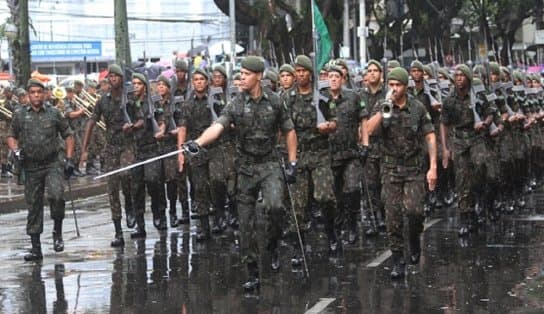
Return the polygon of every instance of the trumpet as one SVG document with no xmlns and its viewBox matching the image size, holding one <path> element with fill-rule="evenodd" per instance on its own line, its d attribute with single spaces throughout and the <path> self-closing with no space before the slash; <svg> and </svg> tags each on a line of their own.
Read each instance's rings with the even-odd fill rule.
<svg viewBox="0 0 544 314">
<path fill-rule="evenodd" d="M 7 100 L 3 99 L 1 100 L 0 101 L 0 114 L 4 115 L 5 116 L 9 119 L 12 119 L 13 114 L 11 110 L 6 107 L 5 106 L 6 101 Z"/>
<path fill-rule="evenodd" d="M 99 95 L 95 96 L 92 95 L 84 89 L 81 90 L 81 94 L 90 104 L 94 105 L 92 106 L 94 107 L 100 98 L 100 96 Z"/>
<path fill-rule="evenodd" d="M 74 100 L 76 104 L 77 105 L 84 110 L 84 113 L 89 119 L 92 115 L 92 111 L 94 106 L 85 100 L 84 100 L 76 95 L 74 95 Z M 106 130 L 106 127 L 104 122 L 103 121 L 99 121 L 96 123 L 102 130 Z"/>
</svg>

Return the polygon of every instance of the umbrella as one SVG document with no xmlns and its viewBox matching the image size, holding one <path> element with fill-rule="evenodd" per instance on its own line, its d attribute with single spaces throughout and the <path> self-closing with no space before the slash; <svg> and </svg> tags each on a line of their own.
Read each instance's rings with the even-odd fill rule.
<svg viewBox="0 0 544 314">
<path fill-rule="evenodd" d="M 231 42 L 227 40 L 225 40 L 213 44 L 209 46 L 208 50 L 210 55 L 212 56 L 224 54 L 230 54 L 231 52 Z M 240 53 L 244 51 L 243 47 L 237 44 L 236 45 L 236 54 Z"/>
<path fill-rule="evenodd" d="M 192 56 L 196 56 L 194 55 L 202 54 L 200 53 L 207 50 L 207 45 L 199 45 L 195 47 L 189 50 L 188 49 L 187 55 Z"/>
</svg>

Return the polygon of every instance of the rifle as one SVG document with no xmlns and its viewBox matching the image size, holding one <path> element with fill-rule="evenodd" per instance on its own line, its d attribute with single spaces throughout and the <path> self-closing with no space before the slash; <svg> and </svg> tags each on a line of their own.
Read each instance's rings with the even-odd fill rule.
<svg viewBox="0 0 544 314">
<path fill-rule="evenodd" d="M 158 123 L 155 118 L 155 108 L 154 103 L 161 100 L 159 95 L 151 95 L 151 91 L 149 90 L 148 89 L 147 96 L 148 106 L 147 119 L 149 119 L 151 123 L 153 132 L 154 135 L 160 132 L 160 128 Z"/>
<path fill-rule="evenodd" d="M 175 104 L 183 102 L 184 98 L 183 96 L 175 96 L 174 93 L 171 93 L 169 104 L 168 103 L 170 113 L 169 118 L 167 122 L 167 132 L 173 135 L 177 134 L 178 130 L 174 117 L 178 109 Z"/>
<path fill-rule="evenodd" d="M 318 125 L 327 121 L 326 120 L 321 110 L 319 105 L 322 101 L 326 103 L 328 103 L 330 98 L 320 93 L 320 91 L 329 87 L 329 81 L 327 80 L 322 80 L 315 84 L 313 95 L 312 105 L 315 107 L 317 116 L 317 125 Z"/>
<path fill-rule="evenodd" d="M 207 100 L 208 108 L 209 108 L 212 115 L 212 121 L 216 121 L 218 118 L 218 116 L 215 110 L 214 103 L 215 105 L 215 97 L 216 95 L 220 95 L 223 93 L 223 89 L 220 87 L 209 87 L 208 92 L 208 96 Z"/>
<path fill-rule="evenodd" d="M 129 98 L 129 94 L 133 93 L 135 88 L 131 85 L 124 88 L 123 88 L 121 104 L 121 109 L 123 116 L 123 120 L 125 124 L 133 125 L 130 117 L 127 111 L 126 106 Z"/>
<path fill-rule="evenodd" d="M 471 101 L 471 107 L 473 111 L 474 119 L 475 123 L 474 124 L 475 126 L 482 121 L 481 117 L 477 111 L 476 106 L 482 102 L 478 100 L 478 99 L 476 95 L 480 93 L 485 92 L 485 87 L 482 85 L 476 85 L 478 86 L 473 86 L 470 97 Z M 490 129 L 489 134 L 491 135 L 495 135 L 498 130 L 498 129 L 494 122 L 492 122 L 490 126 Z"/>
</svg>

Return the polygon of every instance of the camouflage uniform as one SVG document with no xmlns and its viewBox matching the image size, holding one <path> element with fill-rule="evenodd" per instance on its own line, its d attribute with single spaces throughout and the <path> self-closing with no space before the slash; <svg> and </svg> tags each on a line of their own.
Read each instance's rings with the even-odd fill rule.
<svg viewBox="0 0 544 314">
<path fill-rule="evenodd" d="M 187 189 L 188 188 L 187 183 L 187 177 L 186 173 L 187 173 L 185 166 L 184 169 L 180 174 L 178 170 L 177 181 L 178 195 L 181 205 L 182 219 L 188 219 L 189 215 L 189 209 Z M 183 88 L 177 85 L 177 80 L 175 86 L 173 89 L 174 96 L 177 97 L 181 96 L 185 99 L 189 99 L 190 95 L 190 90 L 185 85 Z M 172 87 L 175 85 L 171 83 Z M 190 196 L 193 197 L 193 195 Z"/>
<path fill-rule="evenodd" d="M 290 116 L 294 124 L 298 142 L 297 146 L 298 166 L 296 183 L 292 186 L 294 209 L 299 223 L 306 221 L 305 213 L 311 197 L 315 200 L 317 206 L 322 212 L 326 222 L 327 234 L 334 232 L 334 221 L 336 214 L 336 203 L 334 193 L 334 180 L 331 165 L 331 157 L 328 140 L 329 135 L 319 133 L 317 126 L 317 112 L 312 102 L 313 98 L 313 93 L 302 95 L 296 88 L 290 90 L 284 97 L 289 110 Z M 331 104 L 320 102 L 320 108 L 326 121 L 336 121 L 336 108 Z"/>
<path fill-rule="evenodd" d="M 4 175 L 7 170 L 7 163 L 8 149 L 6 141 L 6 136 L 9 129 L 9 126 L 12 120 L 6 116 L 2 113 L 0 113 L 0 163 L 2 167 L 2 175 Z M 1 104 L 5 109 L 11 111 L 13 117 L 14 111 L 14 106 L 12 105 L 12 101 L 6 101 L 3 105 Z"/>
<path fill-rule="evenodd" d="M 350 90 L 342 89 L 337 99 L 333 99 L 328 91 L 325 92 L 329 98 L 329 107 L 336 107 L 337 121 L 337 129 L 329 138 L 332 155 L 332 168 L 335 180 L 334 184 L 337 203 L 337 212 L 336 223 L 338 226 L 342 225 L 346 231 L 348 229 L 355 233 L 359 219 L 361 190 L 360 188 L 362 169 L 358 151 L 359 133 L 358 133 L 360 121 L 369 115 L 365 107 L 365 103 L 361 101 L 359 96 Z"/>
<path fill-rule="evenodd" d="M 383 141 L 382 154 L 382 199 L 385 203 L 387 231 L 391 250 L 394 254 L 403 254 L 404 250 L 403 223 L 403 213 L 407 213 L 408 221 L 409 236 L 418 239 L 420 234 L 423 230 L 423 206 L 425 194 L 424 174 L 425 170 L 422 163 L 422 151 L 424 139 L 427 134 L 434 132 L 434 128 L 430 116 L 423 105 L 409 95 L 406 104 L 402 109 L 395 105 L 393 107 L 390 125 L 382 128 Z M 382 111 L 383 103 L 373 109 L 374 114 Z"/>
<path fill-rule="evenodd" d="M 65 116 L 68 121 L 70 126 L 74 132 L 74 156 L 73 160 L 76 165 L 78 164 L 81 155 L 82 143 L 82 130 L 85 125 L 86 118 L 83 116 L 76 118 L 71 118 L 67 115 L 80 109 L 74 101 L 70 101 L 67 99 L 65 99 L 65 113 L 64 111 Z"/>
<path fill-rule="evenodd" d="M 103 118 L 106 126 L 106 144 L 103 153 L 105 163 L 103 166 L 106 172 L 114 170 L 132 164 L 134 159 L 134 142 L 132 136 L 126 135 L 122 129 L 124 122 L 123 112 L 121 108 L 121 98 L 114 99 L 111 93 L 108 93 L 99 100 L 94 108 L 91 119 L 96 122 Z M 125 201 L 125 211 L 132 212 L 131 180 L 129 171 L 108 177 L 108 194 L 111 210 L 112 220 L 120 220 L 122 216 L 119 194 L 119 188 L 121 186 Z M 129 111 L 128 105 L 127 103 L 127 111 Z"/>
<path fill-rule="evenodd" d="M 62 221 L 65 213 L 64 186 L 64 176 L 62 162 L 64 158 L 62 147 L 58 143 L 59 135 L 65 139 L 73 134 L 68 122 L 56 108 L 43 106 L 38 112 L 33 111 L 31 105 L 15 113 L 7 136 L 17 140 L 24 157 L 22 166 L 25 171 L 25 197 L 28 207 L 28 211 L 26 231 L 28 235 L 40 235 L 43 231 L 43 206 L 44 190 L 46 188 L 50 206 L 51 218 L 56 221 Z"/>
<path fill-rule="evenodd" d="M 281 220 L 284 215 L 283 200 L 285 185 L 281 168 L 277 156 L 274 152 L 274 148 L 278 140 L 278 129 L 285 133 L 294 127 L 283 101 L 277 95 L 263 91 L 262 96 L 257 99 L 252 99 L 248 93 L 241 93 L 227 106 L 217 121 L 226 129 L 233 123 L 237 137 L 237 200 L 238 212 L 240 219 L 240 244 L 242 260 L 248 264 L 257 264 L 266 246 L 271 249 L 270 245 L 275 246 L 281 234 Z M 262 190 L 263 206 L 256 207 L 258 192 Z"/>
</svg>

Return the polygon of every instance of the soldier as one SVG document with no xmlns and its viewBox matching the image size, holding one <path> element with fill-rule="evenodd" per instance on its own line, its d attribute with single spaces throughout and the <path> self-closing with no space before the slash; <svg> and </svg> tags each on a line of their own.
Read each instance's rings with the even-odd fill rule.
<svg viewBox="0 0 544 314">
<path fill-rule="evenodd" d="M 124 74 L 120 66 L 114 64 L 109 67 L 108 79 L 111 86 L 111 91 L 103 96 L 94 108 L 92 115 L 87 123 L 83 141 L 81 159 L 80 163 L 86 162 L 88 158 L 88 147 L 93 130 L 97 122 L 103 118 L 106 125 L 106 145 L 104 149 L 105 171 L 110 171 L 131 164 L 134 158 L 133 153 L 133 142 L 131 133 L 133 126 L 132 121 L 127 121 L 122 108 L 128 105 L 125 98 L 123 84 L 123 80 Z M 122 216 L 121 205 L 119 195 L 119 190 L 121 186 L 125 200 L 125 204 L 132 201 L 131 195 L 130 174 L 125 174 L 127 173 L 108 177 L 108 194 L 111 211 L 111 215 L 115 230 L 115 236 L 111 243 L 111 247 L 120 247 L 124 246 L 124 242 L 121 221 Z M 135 218 L 131 207 L 125 206 L 127 225 L 131 229 L 135 224 Z"/>
<path fill-rule="evenodd" d="M 105 78 L 100 81 L 100 87 L 98 91 L 98 94 L 101 96 L 103 96 L 109 93 L 111 88 L 111 86 L 107 78 Z"/>
<path fill-rule="evenodd" d="M 85 125 L 85 109 L 82 105 L 78 105 L 77 101 L 75 99 L 76 95 L 74 86 L 70 86 L 66 88 L 67 96 L 65 103 L 65 116 L 68 120 L 71 128 L 74 130 L 75 148 L 74 160 L 76 164 L 79 164 L 80 160 L 82 144 L 82 130 Z M 74 176 L 84 176 L 77 168 L 74 172 Z"/>
<path fill-rule="evenodd" d="M 298 222 L 302 223 L 306 221 L 306 211 L 309 206 L 310 199 L 314 199 L 325 218 L 325 228 L 330 244 L 337 243 L 334 223 L 336 206 L 333 185 L 334 181 L 331 167 L 330 152 L 328 140 L 329 134 L 336 130 L 336 122 L 335 107 L 330 103 L 322 104 L 330 107 L 319 106 L 326 121 L 317 121 L 317 110 L 313 103 L 313 91 L 312 80 L 313 68 L 311 59 L 304 55 L 298 55 L 295 60 L 295 70 L 297 78 L 296 87 L 288 91 L 283 97 L 289 110 L 290 116 L 294 124 L 298 142 L 297 149 L 298 158 L 297 181 L 292 187 L 294 211 Z M 301 267 L 303 261 L 300 254 L 298 238 L 295 236 L 293 240 L 293 250 L 292 267 Z M 304 237 L 304 230 L 301 228 L 301 236 Z"/>
<path fill-rule="evenodd" d="M 220 118 L 197 139 L 186 144 L 189 151 L 198 152 L 201 146 L 206 146 L 218 138 L 224 130 L 234 125 L 238 140 L 237 161 L 237 181 L 238 185 L 237 202 L 240 219 L 240 242 L 242 261 L 247 267 L 248 279 L 243 286 L 246 291 L 252 291 L 260 287 L 259 272 L 259 260 L 266 248 L 272 252 L 276 252 L 281 234 L 281 220 L 284 214 L 282 198 L 284 194 L 284 182 L 281 167 L 273 150 L 278 140 L 278 129 L 286 136 L 289 161 L 284 172 L 289 184 L 296 181 L 296 153 L 297 141 L 292 120 L 289 118 L 286 106 L 277 95 L 266 91 L 259 85 L 263 77 L 264 63 L 260 57 L 248 56 L 242 60 L 241 79 L 243 93 L 239 94 L 225 109 Z M 257 207 L 256 202 L 259 191 L 262 191 L 263 207 Z"/>
<path fill-rule="evenodd" d="M 381 172 L 380 168 L 381 158 L 381 136 L 377 133 L 369 138 L 369 156 L 363 168 L 363 189 L 368 198 L 365 202 L 371 202 L 368 207 L 367 214 L 368 219 L 371 223 L 369 229 L 364 233 L 368 236 L 372 236 L 378 233 L 377 228 L 385 229 L 385 223 L 384 219 L 385 215 L 384 210 L 383 203 L 381 199 Z M 367 87 L 363 88 L 361 97 L 365 103 L 368 112 L 372 112 L 373 108 L 385 98 L 386 88 L 382 82 L 383 72 L 381 64 L 376 60 L 369 60 L 367 67 L 367 71 L 368 83 Z M 374 221 L 376 225 L 372 223 Z"/>
<path fill-rule="evenodd" d="M 265 74 L 264 80 L 266 81 L 267 87 L 271 89 L 274 93 L 278 92 L 277 86 L 278 84 L 278 75 L 274 70 L 268 69 Z"/>
<path fill-rule="evenodd" d="M 287 93 L 294 86 L 295 82 L 295 69 L 289 64 L 284 64 L 280 67 L 279 71 L 280 79 L 279 78 L 280 86 L 280 96 Z"/>
<path fill-rule="evenodd" d="M 135 161 L 141 161 L 158 156 L 160 152 L 159 144 L 156 138 L 161 131 L 156 120 L 156 113 L 153 106 L 150 102 L 151 100 L 148 80 L 143 74 L 137 73 L 132 74 L 132 84 L 134 87 L 134 94 L 133 105 L 134 115 L 139 117 L 134 125 L 135 153 Z M 132 179 L 132 187 L 133 203 L 135 212 L 136 228 L 130 238 L 141 238 L 146 236 L 144 215 L 145 209 L 145 196 L 146 190 L 150 197 L 151 201 L 151 208 L 157 208 L 163 200 L 164 192 L 162 173 L 162 161 L 156 161 L 133 169 L 131 173 Z"/>
<path fill-rule="evenodd" d="M 8 161 L 7 163 L 8 149 L 6 139 L 6 137 L 12 117 L 14 113 L 13 101 L 11 100 L 12 96 L 12 92 L 10 87 L 4 87 L 3 93 L 5 97 L 2 104 L 0 102 L 0 107 L 2 107 L 0 111 L 0 154 L 1 176 L 3 178 L 8 178 L 13 176 L 8 172 Z"/>
<path fill-rule="evenodd" d="M 381 127 L 383 143 L 382 167 L 383 173 L 382 180 L 383 186 L 382 193 L 385 204 L 387 229 L 393 261 L 393 268 L 391 272 L 391 278 L 396 279 L 404 276 L 404 241 L 403 228 L 404 212 L 408 217 L 408 234 L 410 253 L 410 263 L 418 265 L 421 253 L 420 236 L 423 230 L 423 205 L 425 194 L 425 189 L 423 177 L 425 170 L 422 166 L 421 161 L 423 142 L 427 144 L 430 163 L 426 178 L 430 191 L 434 189 L 437 180 L 436 159 L 436 140 L 430 115 L 421 103 L 407 94 L 407 87 L 409 79 L 407 71 L 400 67 L 392 70 L 389 74 L 387 80 L 388 88 L 391 92 L 391 97 L 374 108 L 373 115 L 367 122 L 367 131 L 370 136 Z"/>
<path fill-rule="evenodd" d="M 53 247 L 56 252 L 64 251 L 64 243 L 62 237 L 62 223 L 65 211 L 65 201 L 63 196 L 64 188 L 64 180 L 63 175 L 69 178 L 75 167 L 72 161 L 74 149 L 74 142 L 73 133 L 67 122 L 56 108 L 48 106 L 43 106 L 44 86 L 40 81 L 32 79 L 28 81 L 27 88 L 30 96 L 30 106 L 15 112 L 7 137 L 7 143 L 14 156 L 25 171 L 25 197 L 28 207 L 28 212 L 26 232 L 31 237 L 32 247 L 31 252 L 23 257 L 27 261 L 34 261 L 43 259 L 40 240 L 40 235 L 43 231 L 43 207 L 44 189 L 47 188 L 51 217 L 54 221 L 53 240 Z M 65 156 L 61 146 L 52 144 L 57 143 L 60 135 L 65 141 L 66 151 Z"/>
<path fill-rule="evenodd" d="M 444 102 L 440 121 L 442 150 L 442 162 L 444 169 L 448 168 L 450 159 L 455 162 L 455 188 L 458 195 L 459 221 L 458 235 L 465 238 L 473 228 L 472 221 L 476 218 L 473 209 L 476 204 L 476 196 L 480 194 L 480 179 L 486 176 L 485 171 L 485 160 L 488 152 L 483 138 L 493 120 L 493 113 L 491 109 L 476 105 L 471 99 L 471 89 L 473 81 L 472 71 L 465 65 L 461 64 L 456 67 L 455 74 L 455 90 Z M 452 144 L 449 143 L 449 129 L 455 130 L 451 138 Z M 476 121 L 476 112 L 481 121 Z"/>
<path fill-rule="evenodd" d="M 362 130 L 361 126 L 368 115 L 364 103 L 356 93 L 342 86 L 344 72 L 341 67 L 333 65 L 329 67 L 328 77 L 330 88 L 325 93 L 329 100 L 329 106 L 336 107 L 337 117 L 337 129 L 329 138 L 332 155 L 332 168 L 335 180 L 335 195 L 337 203 L 337 215 L 336 220 L 337 226 L 342 226 L 342 231 L 348 231 L 347 238 L 342 239 L 346 243 L 353 244 L 357 241 L 358 233 L 358 222 L 360 218 L 360 203 L 361 191 L 360 186 L 362 170 L 361 161 L 365 161 L 368 151 L 362 143 Z M 332 248 L 336 246 L 335 243 L 330 243 Z"/>
</svg>

